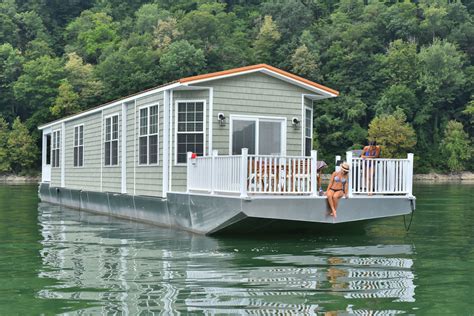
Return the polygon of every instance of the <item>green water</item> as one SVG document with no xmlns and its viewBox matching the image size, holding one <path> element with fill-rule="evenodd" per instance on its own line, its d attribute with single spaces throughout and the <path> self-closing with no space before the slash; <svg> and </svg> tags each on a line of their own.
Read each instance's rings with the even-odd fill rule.
<svg viewBox="0 0 474 316">
<path fill-rule="evenodd" d="M 34 186 L 0 186 L 0 315 L 59 314 L 175 314 L 177 310 L 187 314 L 256 314 L 389 315 L 401 313 L 427 315 L 437 314 L 474 315 L 474 185 L 416 185 L 417 208 L 410 232 L 405 232 L 402 218 L 382 220 L 365 226 L 361 232 L 348 234 L 290 236 L 213 238 L 110 218 L 39 203 Z"/>
</svg>

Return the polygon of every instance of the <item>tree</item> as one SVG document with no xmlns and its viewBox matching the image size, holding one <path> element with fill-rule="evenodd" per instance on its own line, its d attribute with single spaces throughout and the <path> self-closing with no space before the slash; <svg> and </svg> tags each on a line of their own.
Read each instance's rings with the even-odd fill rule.
<svg viewBox="0 0 474 316">
<path fill-rule="evenodd" d="M 19 173 L 21 171 L 26 171 L 32 168 L 37 160 L 38 154 L 38 149 L 33 138 L 29 133 L 25 125 L 21 122 L 18 116 L 14 121 L 12 125 L 12 129 L 9 134 L 8 141 L 8 147 L 12 169 L 15 173 Z"/>
<path fill-rule="evenodd" d="M 94 68 L 91 64 L 85 63 L 81 57 L 75 53 L 69 53 L 67 56 L 68 59 L 65 65 L 65 69 L 67 81 L 71 84 L 73 91 L 79 96 L 78 105 L 83 108 L 94 105 L 102 100 L 102 95 L 104 91 L 104 85 L 100 79 L 95 74 Z"/>
<path fill-rule="evenodd" d="M 9 172 L 11 170 L 9 153 L 8 146 L 9 131 L 8 124 L 2 116 L 0 116 L 0 174 Z"/>
<path fill-rule="evenodd" d="M 419 73 L 417 72 L 418 62 L 417 47 L 415 42 L 407 42 L 400 40 L 395 40 L 389 44 L 386 54 L 380 56 L 380 60 L 382 65 L 382 71 L 387 84 L 392 85 L 394 84 L 399 85 L 403 85 L 413 90 L 416 88 Z"/>
<path fill-rule="evenodd" d="M 316 55 L 309 51 L 308 47 L 304 44 L 297 48 L 291 58 L 292 68 L 293 72 L 299 75 L 315 81 L 318 81 L 322 79 L 320 74 L 319 63 L 318 57 Z"/>
<path fill-rule="evenodd" d="M 22 74 L 14 84 L 14 94 L 20 105 L 17 112 L 22 118 L 26 118 L 35 111 L 42 108 L 47 108 L 53 104 L 58 92 L 60 82 L 64 77 L 64 70 L 62 62 L 59 58 L 54 58 L 48 56 L 44 56 L 28 62 L 24 64 L 24 70 Z"/>
<path fill-rule="evenodd" d="M 472 155 L 473 149 L 471 144 L 469 138 L 468 134 L 463 130 L 463 126 L 461 123 L 451 119 L 448 123 L 444 132 L 444 137 L 441 142 L 440 149 L 446 159 L 446 164 L 448 168 L 451 172 L 459 172 L 463 170 L 468 162 Z"/>
<path fill-rule="evenodd" d="M 182 33 L 178 28 L 178 24 L 175 18 L 170 17 L 162 20 L 158 21 L 153 31 L 153 46 L 161 52 L 165 50 L 175 39 L 179 37 Z"/>
<path fill-rule="evenodd" d="M 278 41 L 280 40 L 281 36 L 280 32 L 278 31 L 277 26 L 273 20 L 272 17 L 267 15 L 264 19 L 257 37 L 254 43 L 254 49 L 257 62 L 271 63 L 272 57 Z"/>
<path fill-rule="evenodd" d="M 418 100 L 414 91 L 406 86 L 402 84 L 398 85 L 392 85 L 387 88 L 382 94 L 380 99 L 377 103 L 375 107 L 376 115 L 390 114 L 394 113 L 398 109 L 402 109 L 408 119 L 408 121 L 412 121 L 414 112 L 418 106 Z"/>
<path fill-rule="evenodd" d="M 13 45 L 16 45 L 19 39 L 19 30 L 17 25 L 14 19 L 17 9 L 16 5 L 15 0 L 3 0 L 0 4 L 0 43 L 2 44 L 9 43 Z"/>
<path fill-rule="evenodd" d="M 99 57 L 105 50 L 114 46 L 118 41 L 119 37 L 117 33 L 117 25 L 110 16 L 103 12 L 94 12 L 87 10 L 81 13 L 81 16 L 72 21 L 66 28 L 66 38 L 69 43 L 66 47 L 66 51 L 71 52 L 76 52 L 87 61 L 92 62 L 97 62 Z"/>
<path fill-rule="evenodd" d="M 368 135 L 370 139 L 376 139 L 378 144 L 382 147 L 382 154 L 384 157 L 393 158 L 405 157 L 407 152 L 413 149 L 416 143 L 416 137 L 414 129 L 406 122 L 406 117 L 402 111 L 396 111 L 394 114 L 378 116 L 373 119 L 369 125 Z"/>
<path fill-rule="evenodd" d="M 162 76 L 159 66 L 159 59 L 157 51 L 152 49 L 150 45 L 151 41 L 151 34 L 142 35 L 132 34 L 129 39 L 122 41 L 119 49 L 108 54 L 104 57 L 102 62 L 96 68 L 96 73 L 104 85 L 104 94 L 107 99 L 111 99 L 130 94 L 158 84 Z"/>
<path fill-rule="evenodd" d="M 205 65 L 205 58 L 201 49 L 196 49 L 195 47 L 185 40 L 181 40 L 171 44 L 161 57 L 160 62 L 161 69 L 165 78 L 173 79 L 174 80 L 183 77 L 197 74 L 203 70 Z"/>
<path fill-rule="evenodd" d="M 458 51 L 454 45 L 446 41 L 435 40 L 432 45 L 422 48 L 419 54 L 419 87 L 423 92 L 423 107 L 420 109 L 419 116 L 415 118 L 415 122 L 422 125 L 430 119 L 431 123 L 430 130 L 434 143 L 438 142 L 439 136 L 440 118 L 442 111 L 448 104 L 452 103 L 457 96 L 462 93 L 462 89 L 466 81 L 464 71 L 463 73 L 464 54 Z M 429 129 L 425 125 L 425 130 Z"/>
<path fill-rule="evenodd" d="M 62 81 L 62 82 L 58 89 L 58 95 L 55 100 L 54 105 L 51 106 L 50 111 L 54 117 L 59 118 L 68 115 L 74 114 L 80 110 L 79 101 L 79 95 L 73 91 L 73 87 L 67 79 Z"/>
<path fill-rule="evenodd" d="M 17 80 L 21 73 L 24 60 L 19 50 L 15 49 L 11 44 L 7 43 L 0 45 L 0 111 L 5 117 L 10 118 L 15 117 L 16 111 L 15 104 L 16 106 L 17 101 L 14 94 L 13 87 L 15 81 Z"/>
<path fill-rule="evenodd" d="M 152 33 L 154 29 L 160 21 L 165 19 L 171 16 L 169 12 L 160 8 L 159 5 L 152 3 L 147 3 L 142 6 L 136 11 L 135 16 L 136 16 L 135 29 L 138 33 Z"/>
</svg>

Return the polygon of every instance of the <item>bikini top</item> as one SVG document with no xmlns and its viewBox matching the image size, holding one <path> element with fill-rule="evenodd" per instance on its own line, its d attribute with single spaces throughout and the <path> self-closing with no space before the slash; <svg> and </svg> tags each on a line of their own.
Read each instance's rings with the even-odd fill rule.
<svg viewBox="0 0 474 316">
<path fill-rule="evenodd" d="M 377 152 L 377 149 L 375 149 L 372 151 L 370 151 L 370 147 L 369 149 L 365 151 L 364 155 L 367 157 L 375 157 Z"/>
<path fill-rule="evenodd" d="M 343 177 L 342 180 L 339 176 L 335 176 L 334 179 L 335 182 L 340 182 L 344 184 L 346 182 L 346 178 Z"/>
</svg>

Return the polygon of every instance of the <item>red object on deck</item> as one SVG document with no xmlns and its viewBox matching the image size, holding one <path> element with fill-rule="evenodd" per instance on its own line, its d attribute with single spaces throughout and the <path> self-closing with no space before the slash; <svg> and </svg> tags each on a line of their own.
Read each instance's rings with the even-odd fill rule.
<svg viewBox="0 0 474 316">
<path fill-rule="evenodd" d="M 191 153 L 191 159 L 193 159 L 197 158 L 197 154 L 195 153 Z"/>
</svg>

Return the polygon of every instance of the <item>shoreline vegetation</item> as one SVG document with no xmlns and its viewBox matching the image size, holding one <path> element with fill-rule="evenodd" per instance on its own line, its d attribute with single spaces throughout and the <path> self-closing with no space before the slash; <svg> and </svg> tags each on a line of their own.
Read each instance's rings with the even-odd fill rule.
<svg viewBox="0 0 474 316">
<path fill-rule="evenodd" d="M 474 21 L 474 0 L 440 1 L 428 0 L 406 1 L 373 1 L 351 0 L 317 1 L 274 1 L 266 0 L 244 1 L 179 0 L 171 1 L 130 0 L 96 1 L 91 0 L 75 1 L 1 0 L 0 9 L 0 118 L 0 165 L 0 173 L 26 174 L 40 165 L 41 134 L 38 126 L 180 78 L 257 64 L 265 63 L 340 91 L 337 98 L 313 102 L 313 148 L 318 149 L 318 159 L 332 162 L 335 155 L 347 150 L 362 149 L 368 140 L 375 140 L 382 148 L 382 157 L 399 158 L 410 152 L 415 154 L 414 173 L 474 171 Z"/>
<path fill-rule="evenodd" d="M 417 174 L 413 175 L 413 179 L 415 183 L 431 182 L 435 183 L 442 182 L 453 182 L 474 183 L 474 172 L 460 172 L 462 173 L 443 174 L 439 173 Z M 10 174 L 12 175 L 0 175 L 0 184 L 30 184 L 37 183 L 41 181 L 41 176 L 24 176 L 16 175 Z M 322 177 L 323 180 L 329 180 L 331 174 L 323 174 Z"/>
</svg>

